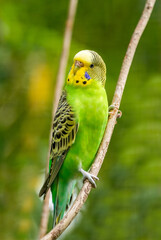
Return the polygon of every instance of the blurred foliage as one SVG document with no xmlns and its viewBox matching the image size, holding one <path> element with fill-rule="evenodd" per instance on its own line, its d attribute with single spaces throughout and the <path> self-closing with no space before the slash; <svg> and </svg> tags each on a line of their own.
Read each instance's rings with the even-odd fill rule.
<svg viewBox="0 0 161 240">
<path fill-rule="evenodd" d="M 63 0 L 58 2 L 49 0 L 44 1 L 32 0 L 1 0 L 0 17 L 0 93 L 1 97 L 0 106 L 0 148 L 1 152 L 0 165 L 0 239 L 12 240 L 25 239 L 36 239 L 38 234 L 41 212 L 42 202 L 38 197 L 38 192 L 44 177 L 45 162 L 47 157 L 53 95 L 55 86 L 55 82 L 62 46 L 64 28 L 67 15 L 68 1 Z M 108 153 L 99 176 L 98 188 L 91 193 L 85 207 L 78 216 L 75 226 L 67 234 L 63 234 L 65 240 L 70 239 L 114 240 L 119 239 L 136 240 L 161 240 L 161 224 L 161 128 L 161 23 L 159 15 L 161 11 L 161 2 L 157 1 L 154 11 L 140 42 L 130 71 L 121 106 L 123 117 L 119 120 L 114 132 Z M 141 0 L 129 1 L 103 1 L 79 1 L 67 72 L 75 53 L 82 49 L 92 49 L 99 52 L 107 64 L 107 90 L 110 103 L 112 98 L 121 65 L 129 40 L 143 9 L 145 1 Z"/>
</svg>

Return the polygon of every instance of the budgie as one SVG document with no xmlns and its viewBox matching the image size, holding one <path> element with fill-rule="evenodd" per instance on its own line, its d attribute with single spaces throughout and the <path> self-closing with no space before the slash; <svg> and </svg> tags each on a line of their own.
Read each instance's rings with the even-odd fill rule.
<svg viewBox="0 0 161 240">
<path fill-rule="evenodd" d="M 82 50 L 75 55 L 73 64 L 67 78 L 59 101 L 57 110 L 54 118 L 53 125 L 51 148 L 49 166 L 49 172 L 38 196 L 46 195 L 47 191 L 51 188 L 52 198 L 54 208 L 53 213 L 54 221 L 54 225 L 58 223 L 62 218 L 70 203 L 75 186 L 81 174 L 91 182 L 94 187 L 96 186 L 95 181 L 97 177 L 89 173 L 88 171 L 95 157 L 102 139 L 108 119 L 108 102 L 105 89 L 106 73 L 106 66 L 100 55 L 93 51 L 89 50 Z"/>
</svg>

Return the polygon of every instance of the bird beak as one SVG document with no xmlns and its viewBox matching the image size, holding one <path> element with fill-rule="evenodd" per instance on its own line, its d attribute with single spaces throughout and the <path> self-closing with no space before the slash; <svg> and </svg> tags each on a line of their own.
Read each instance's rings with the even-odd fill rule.
<svg viewBox="0 0 161 240">
<path fill-rule="evenodd" d="M 85 65 L 81 62 L 76 60 L 74 64 L 74 71 L 73 69 L 74 75 L 75 75 L 78 70 Z"/>
</svg>

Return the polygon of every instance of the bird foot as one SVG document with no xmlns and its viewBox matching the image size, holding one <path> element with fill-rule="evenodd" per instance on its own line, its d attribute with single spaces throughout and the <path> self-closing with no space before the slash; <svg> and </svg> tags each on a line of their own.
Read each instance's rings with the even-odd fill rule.
<svg viewBox="0 0 161 240">
<path fill-rule="evenodd" d="M 111 110 L 115 110 L 113 109 L 118 108 L 114 105 L 110 105 L 108 108 L 108 112 L 109 118 L 112 113 Z M 117 118 L 121 118 L 122 114 L 121 110 L 118 109 L 117 116 Z"/>
<path fill-rule="evenodd" d="M 79 171 L 82 173 L 83 177 L 83 181 L 86 179 L 88 179 L 90 183 L 91 183 L 94 188 L 96 188 L 96 185 L 95 180 L 99 180 L 100 179 L 96 176 L 86 171 L 81 168 L 80 169 Z"/>
</svg>

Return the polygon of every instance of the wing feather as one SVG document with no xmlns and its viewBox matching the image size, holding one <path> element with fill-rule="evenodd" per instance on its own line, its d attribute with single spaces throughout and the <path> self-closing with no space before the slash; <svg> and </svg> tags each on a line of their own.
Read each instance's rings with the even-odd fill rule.
<svg viewBox="0 0 161 240">
<path fill-rule="evenodd" d="M 47 192 L 51 185 L 54 181 L 60 169 L 68 151 L 71 145 L 74 143 L 78 129 L 78 122 L 76 121 L 76 117 L 74 112 L 67 100 L 67 94 L 65 90 L 62 93 L 54 119 L 53 123 L 52 142 L 51 141 L 50 159 L 52 159 L 50 170 L 44 183 L 40 191 L 39 196 L 46 195 Z"/>
</svg>

